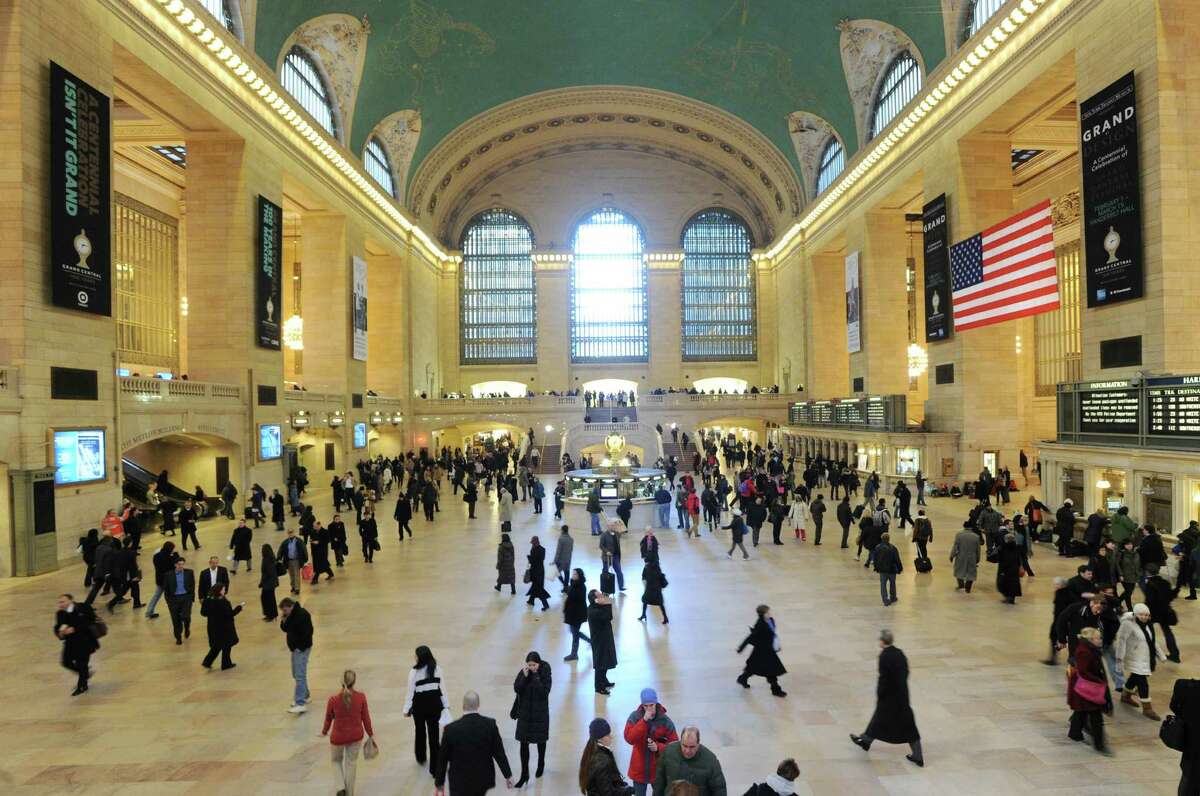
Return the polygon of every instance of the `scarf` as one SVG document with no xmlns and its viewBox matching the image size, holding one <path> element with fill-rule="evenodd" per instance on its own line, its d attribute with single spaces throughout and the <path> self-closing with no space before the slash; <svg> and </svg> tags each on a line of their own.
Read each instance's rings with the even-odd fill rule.
<svg viewBox="0 0 1200 796">
<path fill-rule="evenodd" d="M 1152 623 L 1143 623 L 1139 621 L 1135 617 L 1134 621 L 1139 627 L 1147 643 L 1149 651 L 1149 657 L 1151 672 L 1153 673 L 1156 667 L 1156 660 L 1158 656 L 1155 638 L 1155 634 Z"/>
<path fill-rule="evenodd" d="M 795 787 L 794 783 L 785 779 L 781 776 L 777 774 L 770 774 L 767 778 L 765 784 L 780 796 L 792 796 L 795 792 Z"/>
</svg>

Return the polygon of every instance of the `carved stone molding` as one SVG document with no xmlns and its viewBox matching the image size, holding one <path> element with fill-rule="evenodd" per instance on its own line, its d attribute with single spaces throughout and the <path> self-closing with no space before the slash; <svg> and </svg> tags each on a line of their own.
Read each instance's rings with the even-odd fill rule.
<svg viewBox="0 0 1200 796">
<path fill-rule="evenodd" d="M 409 109 L 395 112 L 384 118 L 371 132 L 367 139 L 373 137 L 378 139 L 386 151 L 392 168 L 397 190 L 397 196 L 401 198 L 405 195 L 405 188 L 412 159 L 419 141 L 421 122 L 420 111 Z"/>
<path fill-rule="evenodd" d="M 440 229 L 447 227 L 441 215 L 460 204 L 456 197 L 483 174 L 509 163 L 513 149 L 526 148 L 533 142 L 546 149 L 579 137 L 591 140 L 604 137 L 626 142 L 632 137 L 656 138 L 655 146 L 674 151 L 679 158 L 696 157 L 716 171 L 740 174 L 751 180 L 757 205 L 767 210 L 775 227 L 798 215 L 803 195 L 795 173 L 781 152 L 757 130 L 723 110 L 670 93 L 633 87 L 598 87 L 553 90 L 516 100 L 473 118 L 443 139 L 420 164 L 408 189 L 408 205 L 416 214 Z"/>
<path fill-rule="evenodd" d="M 803 184 L 808 201 L 817 195 L 816 185 L 821 157 L 828 142 L 832 136 L 845 148 L 845 144 L 832 126 L 824 118 L 808 112 L 798 111 L 789 114 L 787 121 L 790 135 L 801 167 Z"/>
<path fill-rule="evenodd" d="M 870 132 L 872 107 L 884 71 L 897 55 L 907 49 L 917 61 L 923 77 L 926 73 L 923 57 L 911 39 L 898 28 L 877 20 L 861 19 L 857 20 L 844 20 L 837 26 L 841 33 L 840 44 L 842 62 L 857 128 L 859 146 L 865 143 Z"/>
<path fill-rule="evenodd" d="M 1079 190 L 1074 190 L 1055 199 L 1052 204 L 1052 222 L 1054 226 L 1062 226 L 1077 222 L 1081 212 L 1081 198 Z"/>
<path fill-rule="evenodd" d="M 277 71 L 282 67 L 283 59 L 294 45 L 299 45 L 316 57 L 333 93 L 338 114 L 340 137 L 343 143 L 349 143 L 355 105 L 364 67 L 369 26 L 365 21 L 346 14 L 327 14 L 309 20 L 294 31 L 280 50 Z"/>
</svg>

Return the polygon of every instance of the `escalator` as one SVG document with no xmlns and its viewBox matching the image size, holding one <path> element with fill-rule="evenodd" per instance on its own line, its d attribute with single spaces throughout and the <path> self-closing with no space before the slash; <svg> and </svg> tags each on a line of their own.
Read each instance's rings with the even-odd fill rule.
<svg viewBox="0 0 1200 796">
<path fill-rule="evenodd" d="M 149 486 L 157 481 L 157 474 L 153 473 L 127 458 L 122 458 L 123 484 L 123 495 L 140 509 L 149 510 L 147 494 Z M 171 499 L 177 506 L 181 506 L 185 500 L 194 500 L 194 493 L 185 491 L 168 480 L 165 490 L 160 490 L 160 495 Z M 220 508 L 220 498 L 206 497 L 205 501 L 196 506 L 199 519 L 214 516 Z"/>
</svg>

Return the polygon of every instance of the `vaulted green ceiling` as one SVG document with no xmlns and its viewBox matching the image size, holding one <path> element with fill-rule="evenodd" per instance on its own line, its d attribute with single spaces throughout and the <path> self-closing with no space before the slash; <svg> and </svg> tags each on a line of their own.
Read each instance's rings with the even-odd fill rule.
<svg viewBox="0 0 1200 796">
<path fill-rule="evenodd" d="M 572 86 L 631 85 L 670 91 L 720 107 L 755 126 L 798 168 L 787 127 L 786 115 L 794 111 L 811 111 L 834 125 L 852 152 L 858 140 L 839 49 L 838 21 L 845 19 L 875 19 L 896 26 L 913 40 L 931 71 L 945 56 L 941 0 L 506 0 L 259 0 L 255 49 L 272 66 L 289 35 L 307 20 L 331 12 L 369 19 L 370 33 L 349 146 L 359 152 L 372 128 L 391 112 L 412 108 L 421 112 L 422 128 L 413 170 L 441 139 L 469 118 L 499 104 L 539 91 Z"/>
</svg>

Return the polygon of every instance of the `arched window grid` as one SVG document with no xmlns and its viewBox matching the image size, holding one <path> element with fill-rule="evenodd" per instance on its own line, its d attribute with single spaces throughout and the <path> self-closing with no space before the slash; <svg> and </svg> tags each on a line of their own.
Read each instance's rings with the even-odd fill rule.
<svg viewBox="0 0 1200 796">
<path fill-rule="evenodd" d="M 229 31 L 240 37 L 239 27 L 233 6 L 231 4 L 232 0 L 200 0 L 203 7 Z"/>
<path fill-rule="evenodd" d="M 899 113 L 918 93 L 923 83 L 919 65 L 910 52 L 906 50 L 900 53 L 890 64 L 880 85 L 872 111 L 872 118 L 869 139 L 873 139 L 888 126 Z"/>
<path fill-rule="evenodd" d="M 684 254 L 681 278 L 681 351 L 683 361 L 744 361 L 757 359 L 756 288 L 754 265 L 751 255 L 752 241 L 748 226 L 733 213 L 722 209 L 710 209 L 697 214 L 685 226 L 680 240 Z"/>
<path fill-rule="evenodd" d="M 999 10 L 1007 0 L 971 0 L 964 12 L 962 36 L 959 43 L 962 44 L 974 36 Z"/>
<path fill-rule="evenodd" d="M 389 159 L 384 148 L 378 139 L 373 137 L 368 142 L 364 150 L 363 160 L 366 171 L 386 192 L 394 198 L 396 197 L 395 181 Z"/>
<path fill-rule="evenodd" d="M 645 257 L 645 239 L 641 229 L 629 216 L 614 208 L 606 207 L 592 213 L 576 227 L 572 244 L 573 257 L 570 272 L 570 341 L 572 362 L 648 362 L 649 336 L 647 284 Z"/>
<path fill-rule="evenodd" d="M 298 46 L 293 46 L 284 59 L 281 76 L 283 87 L 320 126 L 336 138 L 339 136 L 333 101 L 332 94 L 320 73 L 313 56 Z"/>
<path fill-rule="evenodd" d="M 536 363 L 537 324 L 536 301 L 536 281 L 532 256 L 534 237 L 529 224 L 515 213 L 502 209 L 492 209 L 476 215 L 464 229 L 461 245 L 463 260 L 460 266 L 460 364 L 521 364 Z"/>
<path fill-rule="evenodd" d="M 820 194 L 826 190 L 842 172 L 845 166 L 845 151 L 835 135 L 831 135 L 822 152 L 818 169 L 816 185 L 816 195 Z"/>
</svg>

